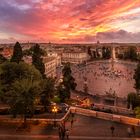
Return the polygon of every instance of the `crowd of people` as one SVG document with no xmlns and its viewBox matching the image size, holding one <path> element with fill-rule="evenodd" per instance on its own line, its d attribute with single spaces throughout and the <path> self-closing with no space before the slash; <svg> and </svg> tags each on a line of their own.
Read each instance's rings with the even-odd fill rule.
<svg viewBox="0 0 140 140">
<path fill-rule="evenodd" d="M 128 93 L 129 92 L 134 92 L 134 83 L 133 76 L 136 65 L 131 64 L 131 65 L 126 64 L 117 62 L 96 62 L 82 66 L 73 66 L 72 69 L 73 75 L 75 78 L 78 85 L 77 88 L 77 90 L 83 90 L 84 85 L 87 84 L 90 94 L 105 94 L 109 92 L 111 88 L 113 95 L 114 93 L 118 95 L 118 96 L 125 97 Z M 125 88 L 128 87 L 129 87 L 129 89 Z"/>
</svg>

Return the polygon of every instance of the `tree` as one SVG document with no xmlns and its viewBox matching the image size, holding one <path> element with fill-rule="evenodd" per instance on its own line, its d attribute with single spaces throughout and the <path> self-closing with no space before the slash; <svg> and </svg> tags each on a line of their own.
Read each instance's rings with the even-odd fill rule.
<svg viewBox="0 0 140 140">
<path fill-rule="evenodd" d="M 106 59 L 110 59 L 111 57 L 111 51 L 108 47 L 106 50 Z"/>
<path fill-rule="evenodd" d="M 44 54 L 42 49 L 40 49 L 40 47 L 37 43 L 32 49 L 32 63 L 35 67 L 35 68 L 39 70 L 42 75 L 43 78 L 46 78 L 45 73 L 45 65 L 44 65 L 42 57 Z"/>
<path fill-rule="evenodd" d="M 49 105 L 52 98 L 53 98 L 55 89 L 54 87 L 55 83 L 55 80 L 51 78 L 47 78 L 43 80 L 42 83 L 42 89 L 41 98 L 41 102 L 44 106 L 46 112 L 47 106 L 48 105 Z"/>
<path fill-rule="evenodd" d="M 136 118 L 140 119 L 140 107 L 136 107 L 134 111 L 135 111 L 136 117 Z"/>
<path fill-rule="evenodd" d="M 75 90 L 75 89 L 77 85 L 75 82 L 75 80 L 72 75 L 72 72 L 70 67 L 70 63 L 66 63 L 62 71 L 63 75 L 63 80 L 62 84 L 64 85 L 65 89 L 67 92 L 68 93 L 67 96 L 68 100 L 70 97 L 70 92 L 71 90 Z"/>
<path fill-rule="evenodd" d="M 69 94 L 68 92 L 62 83 L 57 87 L 58 96 L 60 100 L 60 102 L 65 102 L 66 100 L 67 98 L 68 100 Z"/>
<path fill-rule="evenodd" d="M 12 84 L 11 93 L 11 98 L 9 98 L 9 104 L 11 108 L 11 110 L 15 117 L 18 114 L 22 115 L 24 119 L 24 126 L 26 126 L 26 119 L 29 115 L 32 116 L 34 112 L 35 106 L 35 100 L 39 94 L 41 90 L 40 89 L 40 83 L 39 81 L 35 81 L 31 79 L 20 79 L 22 80 L 17 80 Z"/>
<path fill-rule="evenodd" d="M 1 72 L 0 73 L 0 81 L 4 95 L 3 93 L 3 100 L 6 104 L 11 96 L 12 96 L 11 91 L 12 86 L 15 81 L 25 79 L 31 79 L 36 81 L 37 79 L 37 81 L 41 80 L 42 77 L 41 76 L 40 72 L 36 69 L 34 68 L 36 67 L 27 64 L 23 62 L 18 63 L 20 64 L 13 62 L 6 62 L 0 65 L 0 67 Z"/>
<path fill-rule="evenodd" d="M 13 62 L 20 63 L 18 62 L 22 61 L 23 53 L 22 55 L 22 50 L 21 46 L 19 42 L 16 42 L 16 43 L 13 50 L 13 54 L 10 61 Z"/>
<path fill-rule="evenodd" d="M 131 46 L 129 52 L 130 50 L 130 59 L 133 60 L 137 60 L 137 57 L 136 48 L 132 47 Z"/>
<path fill-rule="evenodd" d="M 124 59 L 137 60 L 137 56 L 138 57 L 136 52 L 136 48 L 132 47 L 127 48 L 129 49 L 124 53 Z"/>
<path fill-rule="evenodd" d="M 103 47 L 102 50 L 102 57 L 105 59 L 110 59 L 111 57 L 111 50 L 108 48 Z"/>
<path fill-rule="evenodd" d="M 33 113 L 32 110 L 34 106 L 34 103 L 36 95 L 40 93 L 40 82 L 42 79 L 42 77 L 39 71 L 33 66 L 27 64 L 23 62 L 18 63 L 12 62 L 6 62 L 0 65 L 0 81 L 2 89 L 3 95 L 3 99 L 10 105 L 12 113 L 15 117 L 18 114 L 24 115 L 24 123 L 26 122 L 27 114 Z"/>
<path fill-rule="evenodd" d="M 9 88 L 14 81 L 16 80 L 29 78 L 29 79 L 33 78 L 31 79 L 35 80 L 41 79 L 41 77 L 40 73 L 37 69 L 36 70 L 34 66 L 26 64 L 27 63 L 21 62 L 18 64 L 14 62 L 6 62 L 0 65 L 1 72 L 0 75 L 0 79 L 2 83 L 2 84 L 7 85 L 7 89 L 9 89 Z"/>
<path fill-rule="evenodd" d="M 3 101 L 3 96 L 4 92 L 3 91 L 3 87 L 1 81 L 0 82 L 0 101 Z M 0 69 L 0 75 L 2 72 L 1 67 Z"/>
<path fill-rule="evenodd" d="M 129 109 L 131 105 L 132 106 L 132 110 L 133 109 L 138 106 L 140 105 L 140 97 L 135 93 L 129 93 L 127 97 L 128 107 Z"/>
<path fill-rule="evenodd" d="M 27 49 L 23 51 L 23 56 L 32 56 L 32 48 L 28 49 Z"/>
<path fill-rule="evenodd" d="M 93 58 L 91 49 L 92 48 L 88 47 L 88 54 L 92 60 L 92 58 Z"/>
<path fill-rule="evenodd" d="M 1 80 L 0 83 L 0 101 L 3 101 L 3 97 L 4 93 L 3 91 L 3 87 L 1 83 Z"/>
<path fill-rule="evenodd" d="M 0 52 L 3 52 L 4 48 L 0 48 Z"/>
<path fill-rule="evenodd" d="M 105 60 L 106 56 L 106 48 L 104 46 L 102 49 L 102 56 Z"/>
<path fill-rule="evenodd" d="M 139 95 L 140 85 L 140 63 L 138 63 L 137 68 L 135 70 L 134 76 L 133 77 L 135 81 L 135 85 L 134 86 L 136 90 L 138 93 Z"/>
<path fill-rule="evenodd" d="M 0 64 L 7 61 L 7 60 L 1 53 L 0 56 Z"/>
</svg>

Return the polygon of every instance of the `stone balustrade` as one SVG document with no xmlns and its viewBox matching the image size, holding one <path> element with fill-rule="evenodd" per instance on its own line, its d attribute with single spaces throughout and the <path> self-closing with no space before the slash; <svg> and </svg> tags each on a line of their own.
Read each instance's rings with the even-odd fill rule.
<svg viewBox="0 0 140 140">
<path fill-rule="evenodd" d="M 132 118 L 133 117 L 128 117 L 120 115 L 118 115 L 107 113 L 97 111 L 86 109 L 81 108 L 77 107 L 70 107 L 67 113 L 60 119 L 53 119 L 37 118 L 31 118 L 26 120 L 29 122 L 33 122 L 37 121 L 41 123 L 54 123 L 55 120 L 58 123 L 64 122 L 67 118 L 70 113 L 73 113 L 87 116 L 94 117 L 101 119 L 108 120 L 121 123 L 126 124 L 137 126 L 140 126 L 140 119 Z M 1 116 L 0 119 L 1 122 L 20 122 L 21 120 L 21 118 L 11 118 L 3 116 Z"/>
</svg>

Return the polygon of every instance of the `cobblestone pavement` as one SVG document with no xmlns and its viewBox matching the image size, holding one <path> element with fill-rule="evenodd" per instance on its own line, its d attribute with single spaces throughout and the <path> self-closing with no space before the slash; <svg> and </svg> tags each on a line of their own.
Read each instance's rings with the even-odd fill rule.
<svg viewBox="0 0 140 140">
<path fill-rule="evenodd" d="M 121 61 L 115 62 L 114 63 L 114 67 L 112 71 L 112 65 L 110 62 L 106 61 L 101 61 L 103 62 L 94 62 L 91 64 L 86 66 L 81 67 L 75 66 L 72 67 L 73 75 L 75 77 L 77 84 L 77 90 L 79 90 L 83 91 L 85 82 L 84 77 L 88 78 L 87 79 L 86 83 L 88 86 L 88 92 L 91 94 L 100 94 L 102 95 L 107 93 L 108 92 L 117 94 L 117 96 L 122 97 L 126 97 L 128 93 L 133 92 L 135 92 L 134 86 L 134 82 L 133 77 L 135 67 L 136 69 L 136 64 L 134 63 L 126 64 L 128 63 L 122 63 Z"/>
</svg>

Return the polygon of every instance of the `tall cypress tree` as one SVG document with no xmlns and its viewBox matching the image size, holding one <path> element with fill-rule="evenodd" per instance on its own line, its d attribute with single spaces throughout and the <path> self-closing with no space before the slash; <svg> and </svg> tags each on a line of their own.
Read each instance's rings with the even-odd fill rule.
<svg viewBox="0 0 140 140">
<path fill-rule="evenodd" d="M 8 60 L 1 54 L 0 55 L 0 64 L 6 61 Z"/>
<path fill-rule="evenodd" d="M 35 68 L 39 70 L 42 75 L 43 78 L 47 77 L 45 75 L 45 66 L 43 62 L 43 60 L 41 56 L 43 56 L 43 51 L 40 47 L 39 44 L 35 44 L 37 45 L 33 46 L 32 51 L 32 63 L 35 67 Z"/>
<path fill-rule="evenodd" d="M 70 63 L 66 63 L 62 71 L 63 75 L 63 80 L 62 84 L 63 84 L 67 92 L 67 97 L 70 98 L 70 92 L 71 90 L 75 90 L 75 89 L 77 85 L 73 76 L 72 75 L 71 66 L 70 68 Z"/>
<path fill-rule="evenodd" d="M 133 77 L 135 81 L 135 85 L 134 86 L 136 90 L 138 93 L 139 95 L 140 87 L 140 62 L 139 62 L 136 69 L 135 70 L 134 76 Z"/>
<path fill-rule="evenodd" d="M 16 42 L 16 43 L 13 50 L 13 54 L 10 61 L 13 62 L 20 63 L 18 62 L 22 61 L 23 53 L 22 55 L 22 50 L 21 46 L 19 42 Z"/>
</svg>

